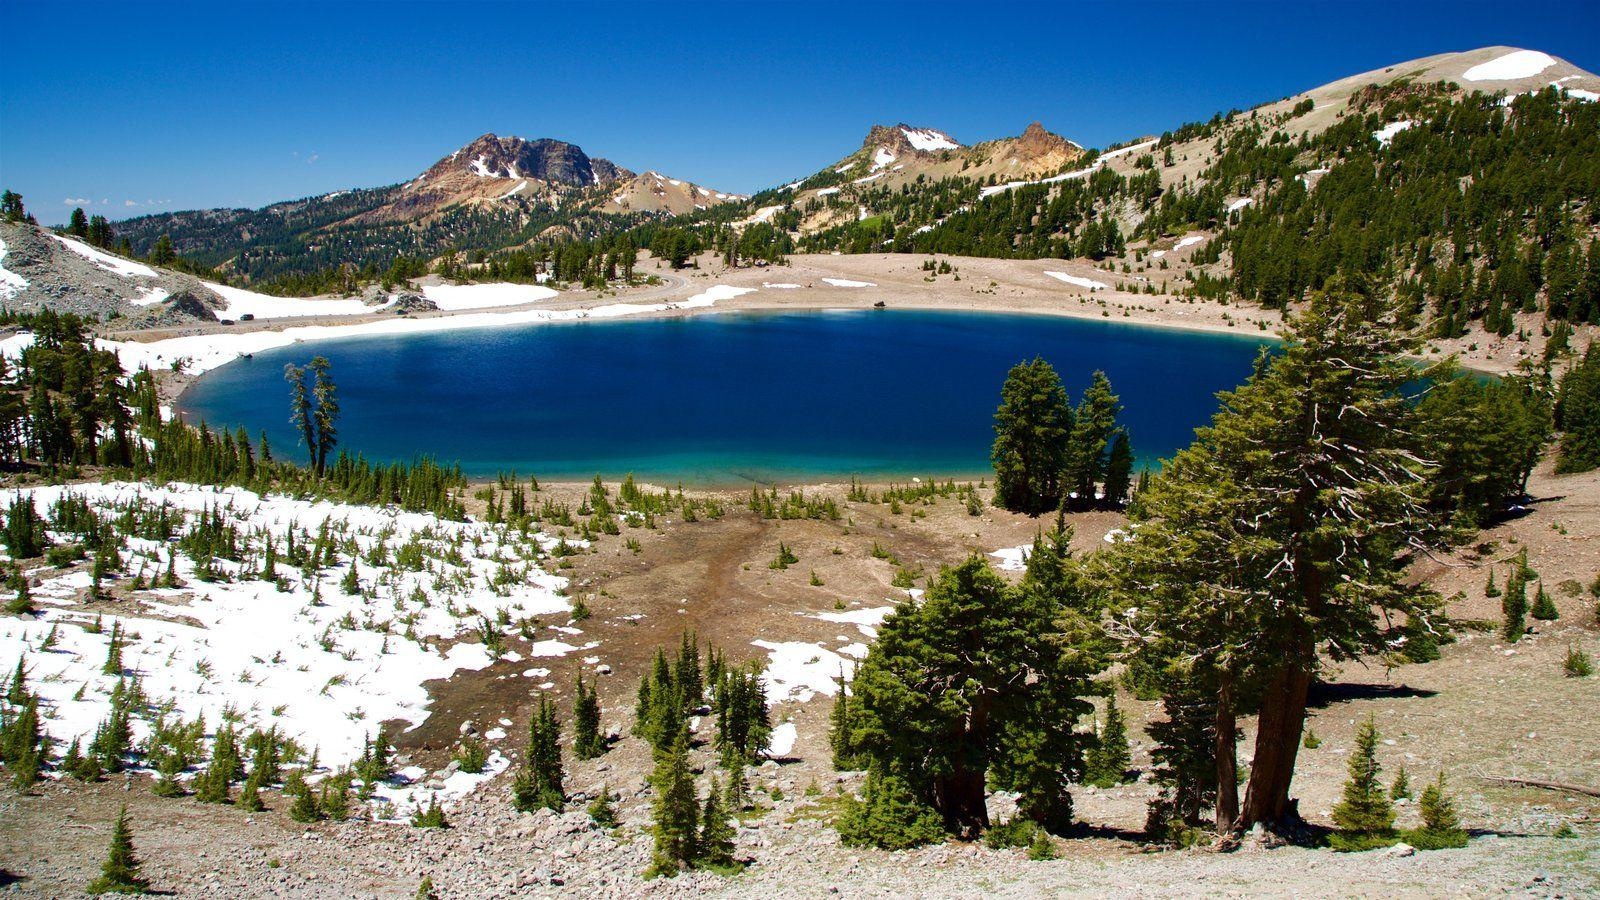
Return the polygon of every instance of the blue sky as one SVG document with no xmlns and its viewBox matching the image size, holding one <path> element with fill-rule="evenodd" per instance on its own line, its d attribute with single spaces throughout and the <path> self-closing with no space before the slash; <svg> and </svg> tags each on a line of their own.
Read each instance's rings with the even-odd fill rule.
<svg viewBox="0 0 1600 900">
<path fill-rule="evenodd" d="M 252 206 L 349 187 L 401 182 L 484 132 L 565 139 L 634 170 L 652 168 L 722 189 L 748 192 L 808 174 L 856 148 L 871 123 L 905 122 L 944 129 L 964 143 L 1015 134 L 1033 120 L 1086 146 L 1098 146 L 1284 96 L 1343 76 L 1434 53 L 1500 44 L 1544 50 L 1592 71 L 1600 69 L 1600 37 L 1590 0 L 1559 3 L 1404 2 L 962 3 L 515 3 L 511 2 L 119 3 L 0 0 L 0 184 L 22 193 L 42 222 L 62 222 L 74 204 L 115 219 L 156 211 L 215 206 Z"/>
</svg>

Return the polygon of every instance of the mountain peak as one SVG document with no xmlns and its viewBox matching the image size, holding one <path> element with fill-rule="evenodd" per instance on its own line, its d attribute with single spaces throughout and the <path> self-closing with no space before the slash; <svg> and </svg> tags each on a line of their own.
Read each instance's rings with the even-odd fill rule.
<svg viewBox="0 0 1600 900">
<path fill-rule="evenodd" d="M 460 149 L 441 159 L 426 171 L 420 180 L 434 183 L 442 178 L 467 176 L 489 179 L 531 179 L 572 186 L 583 186 L 608 183 L 632 176 L 630 172 L 604 159 L 588 157 L 578 145 L 550 138 L 530 139 L 486 133 Z"/>
<path fill-rule="evenodd" d="M 893 126 L 874 125 L 869 131 L 862 145 L 864 149 L 879 148 L 898 153 L 911 152 L 928 153 L 946 150 L 960 150 L 962 145 L 946 133 L 935 129 L 911 127 L 903 122 Z"/>
</svg>

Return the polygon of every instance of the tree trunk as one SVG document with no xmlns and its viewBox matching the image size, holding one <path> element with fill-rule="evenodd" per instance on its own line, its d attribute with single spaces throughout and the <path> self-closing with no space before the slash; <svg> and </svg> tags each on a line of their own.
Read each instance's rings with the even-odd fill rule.
<svg viewBox="0 0 1600 900">
<path fill-rule="evenodd" d="M 1263 694 L 1250 777 L 1242 812 L 1235 824 L 1235 831 L 1241 831 L 1259 823 L 1274 829 L 1297 824 L 1298 815 L 1288 797 L 1304 723 L 1310 672 L 1290 662 L 1274 673 Z"/>
<path fill-rule="evenodd" d="M 1220 678 L 1215 720 L 1215 740 L 1214 749 L 1216 780 L 1216 793 L 1214 825 L 1218 833 L 1231 831 L 1239 815 L 1239 805 L 1236 750 L 1237 735 L 1233 696 L 1233 675 L 1229 672 L 1223 672 Z"/>
<path fill-rule="evenodd" d="M 943 817 L 948 828 L 963 839 L 975 839 L 989 824 L 986 805 L 986 780 L 983 772 L 974 772 L 969 769 L 963 768 L 934 780 L 934 805 Z"/>
</svg>

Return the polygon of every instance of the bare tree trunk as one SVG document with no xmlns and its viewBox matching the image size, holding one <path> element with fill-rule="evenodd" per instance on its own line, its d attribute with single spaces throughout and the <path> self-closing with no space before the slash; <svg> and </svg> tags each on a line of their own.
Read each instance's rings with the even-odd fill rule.
<svg viewBox="0 0 1600 900">
<path fill-rule="evenodd" d="M 964 839 L 973 839 L 989 826 L 986 804 L 986 781 L 984 773 L 962 768 L 950 774 L 936 778 L 934 782 L 934 805 L 943 817 L 948 828 Z"/>
<path fill-rule="evenodd" d="M 1279 669 L 1267 684 L 1262 700 L 1250 778 L 1241 815 L 1235 824 L 1235 831 L 1241 831 L 1259 823 L 1271 828 L 1297 825 L 1298 814 L 1288 797 L 1304 723 L 1307 695 L 1311 677 L 1310 672 L 1291 662 Z"/>
<path fill-rule="evenodd" d="M 1215 715 L 1215 741 L 1214 748 L 1216 781 L 1216 794 L 1214 824 L 1219 833 L 1232 831 L 1239 814 L 1239 804 L 1236 749 L 1237 734 L 1233 695 L 1233 677 L 1231 672 L 1223 671 L 1220 677 L 1217 705 Z"/>
</svg>

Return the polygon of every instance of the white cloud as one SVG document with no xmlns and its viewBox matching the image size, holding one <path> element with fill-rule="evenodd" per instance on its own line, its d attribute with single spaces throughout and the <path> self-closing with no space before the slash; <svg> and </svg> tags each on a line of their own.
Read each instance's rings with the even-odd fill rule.
<svg viewBox="0 0 1600 900">
<path fill-rule="evenodd" d="M 73 206 L 88 204 L 92 205 L 92 201 L 87 198 L 66 198 L 62 201 L 64 205 Z"/>
<path fill-rule="evenodd" d="M 130 208 L 140 206 L 136 201 L 130 199 L 124 200 L 123 206 Z"/>
</svg>

